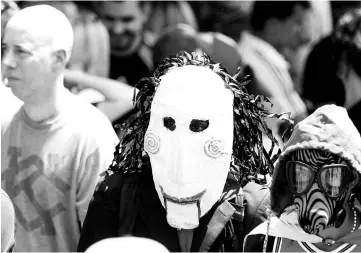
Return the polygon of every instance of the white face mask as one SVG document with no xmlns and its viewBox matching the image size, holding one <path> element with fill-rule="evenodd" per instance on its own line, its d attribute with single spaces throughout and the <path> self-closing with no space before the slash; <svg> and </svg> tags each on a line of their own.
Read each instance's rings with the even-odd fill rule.
<svg viewBox="0 0 361 253">
<path fill-rule="evenodd" d="M 151 108 L 151 115 L 149 125 L 144 140 L 144 147 L 150 158 L 155 186 L 161 202 L 167 213 L 167 220 L 170 226 L 180 229 L 193 229 L 199 226 L 199 218 L 206 214 L 219 199 L 222 193 L 230 166 L 232 152 L 233 134 L 233 93 L 225 87 L 225 83 L 218 75 L 208 68 L 196 66 L 183 66 L 172 70 L 162 77 L 161 83 L 156 92 Z"/>
</svg>

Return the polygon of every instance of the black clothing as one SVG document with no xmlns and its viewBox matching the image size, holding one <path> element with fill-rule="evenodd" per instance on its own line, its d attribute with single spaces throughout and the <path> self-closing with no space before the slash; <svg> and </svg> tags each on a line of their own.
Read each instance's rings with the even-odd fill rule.
<svg viewBox="0 0 361 253">
<path fill-rule="evenodd" d="M 135 87 L 139 80 L 145 77 L 149 77 L 152 75 L 151 71 L 141 58 L 137 52 L 129 56 L 125 57 L 119 57 L 112 55 L 110 65 L 110 78 L 115 80 L 122 76 L 126 78 L 128 84 Z"/>
<path fill-rule="evenodd" d="M 311 102 L 314 105 L 309 109 L 309 113 L 311 113 L 320 106 L 327 104 L 335 104 L 339 106 L 343 106 L 345 102 L 345 90 L 342 81 L 338 77 L 336 72 L 337 68 L 333 54 L 334 48 L 333 50 L 331 35 L 322 39 L 312 50 L 308 57 L 305 67 L 303 81 L 303 98 Z"/>
<path fill-rule="evenodd" d="M 107 177 L 98 185 L 90 204 L 88 210 L 84 223 L 78 247 L 78 252 L 83 252 L 90 246 L 96 242 L 106 238 L 128 235 L 149 238 L 157 241 L 164 245 L 171 252 L 180 252 L 181 250 L 178 239 L 178 234 L 176 229 L 169 226 L 166 219 L 166 212 L 162 205 L 156 192 L 151 172 L 143 172 L 124 175 L 123 173 L 115 173 Z M 254 183 L 249 183 L 250 190 L 244 191 L 246 200 L 248 200 L 245 211 L 245 217 L 243 223 L 237 223 L 233 218 L 229 221 L 212 245 L 209 251 L 235 251 L 233 238 L 228 225 L 232 222 L 235 233 L 239 239 L 239 245 L 242 246 L 244 236 L 259 224 L 266 220 L 265 206 L 269 204 L 269 193 L 268 189 Z M 200 224 L 194 231 L 191 251 L 198 251 L 206 233 L 208 224 L 214 213 L 220 203 L 216 203 L 210 211 L 200 219 Z"/>
</svg>

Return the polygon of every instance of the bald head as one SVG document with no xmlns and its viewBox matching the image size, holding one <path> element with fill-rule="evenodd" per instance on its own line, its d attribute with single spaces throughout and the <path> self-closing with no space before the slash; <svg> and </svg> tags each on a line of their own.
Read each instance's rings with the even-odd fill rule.
<svg viewBox="0 0 361 253">
<path fill-rule="evenodd" d="M 64 60 L 66 64 L 70 58 L 74 38 L 72 26 L 66 16 L 58 10 L 48 5 L 38 5 L 23 9 L 14 15 L 9 21 L 4 32 L 6 33 L 8 29 L 12 29 L 22 33 L 22 30 L 37 47 L 49 47 L 52 51 L 59 50 L 64 50 L 66 55 Z"/>
<path fill-rule="evenodd" d="M 4 35 L 2 39 L 2 75 L 15 96 L 26 103 L 38 103 L 53 96 L 59 90 L 58 87 L 63 87 L 64 70 L 70 58 L 73 42 L 73 31 L 70 23 L 64 14 L 51 6 L 45 5 L 38 5 L 23 9 L 15 14 L 9 21 L 5 29 Z"/>
</svg>

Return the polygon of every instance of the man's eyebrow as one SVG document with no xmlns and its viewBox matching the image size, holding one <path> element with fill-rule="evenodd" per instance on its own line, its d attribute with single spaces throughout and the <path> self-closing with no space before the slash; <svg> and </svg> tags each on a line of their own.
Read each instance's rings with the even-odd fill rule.
<svg viewBox="0 0 361 253">
<path fill-rule="evenodd" d="M 14 45 L 14 48 L 18 50 L 21 49 L 19 50 L 25 51 L 29 53 L 33 53 L 31 52 L 35 49 L 33 48 L 29 48 L 29 46 L 19 45 Z"/>
</svg>

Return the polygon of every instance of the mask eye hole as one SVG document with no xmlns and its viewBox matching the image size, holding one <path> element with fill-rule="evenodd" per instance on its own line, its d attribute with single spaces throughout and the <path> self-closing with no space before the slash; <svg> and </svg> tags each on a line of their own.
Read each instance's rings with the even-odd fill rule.
<svg viewBox="0 0 361 253">
<path fill-rule="evenodd" d="M 201 132 L 208 128 L 209 124 L 209 120 L 201 120 L 193 119 L 190 124 L 189 129 L 193 132 Z"/>
<path fill-rule="evenodd" d="M 176 129 L 176 124 L 175 120 L 171 117 L 165 117 L 164 119 L 163 117 L 163 122 L 165 127 L 170 130 L 173 131 Z"/>
</svg>

